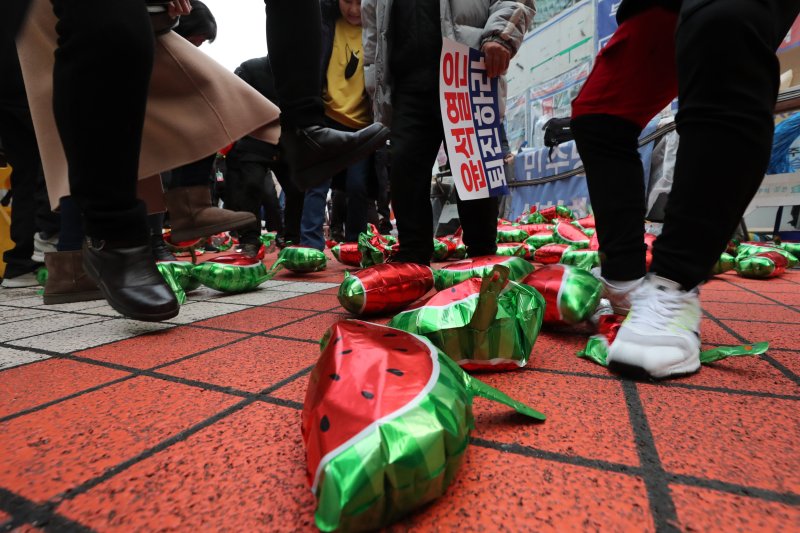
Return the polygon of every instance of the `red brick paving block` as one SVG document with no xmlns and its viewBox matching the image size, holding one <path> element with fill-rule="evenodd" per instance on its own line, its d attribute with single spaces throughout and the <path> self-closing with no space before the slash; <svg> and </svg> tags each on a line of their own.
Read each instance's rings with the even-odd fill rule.
<svg viewBox="0 0 800 533">
<path fill-rule="evenodd" d="M 665 471 L 785 492 L 800 493 L 800 456 L 797 452 L 797 443 L 800 439 L 800 420 L 797 416 L 797 401 L 737 396 L 711 392 L 691 391 L 642 384 L 638 387 Z"/>
<path fill-rule="evenodd" d="M 722 492 L 672 484 L 671 490 L 681 528 L 685 531 L 716 531 L 723 532 L 740 531 L 744 532 L 761 531 L 800 531 L 800 508 L 775 502 L 770 502 Z"/>
<path fill-rule="evenodd" d="M 528 367 L 536 369 L 545 369 L 566 372 L 576 372 L 600 375 L 608 375 L 608 370 L 588 360 L 577 357 L 577 353 L 585 348 L 588 336 L 548 331 L 544 331 L 539 335 L 534 346 Z"/>
<path fill-rule="evenodd" d="M 177 327 L 124 340 L 78 352 L 74 355 L 143 369 L 160 365 L 219 345 L 233 341 L 244 336 L 235 333 L 214 331 L 188 327 Z"/>
<path fill-rule="evenodd" d="M 309 376 L 304 376 L 296 380 L 275 391 L 270 395 L 281 399 L 288 400 L 300 403 L 304 403 L 306 391 L 308 386 Z"/>
<path fill-rule="evenodd" d="M 738 277 L 730 280 L 732 284 L 743 290 L 749 290 L 758 293 L 763 293 L 771 297 L 776 297 L 771 293 L 797 293 L 800 289 L 800 285 L 794 282 L 782 280 L 781 278 L 759 279 L 749 279 Z"/>
<path fill-rule="evenodd" d="M 795 395 L 800 394 L 800 387 L 787 378 L 767 361 L 757 356 L 751 357 L 734 357 L 701 367 L 701 371 L 692 375 L 678 379 L 679 383 L 746 391 L 756 391 L 777 394 Z M 704 345 L 703 350 L 713 348 L 712 346 Z"/>
<path fill-rule="evenodd" d="M 307 311 L 268 307 L 257 307 L 213 318 L 195 323 L 195 325 L 253 333 L 259 333 L 312 315 L 314 311 Z"/>
<path fill-rule="evenodd" d="M 732 290 L 705 291 L 703 287 L 700 292 L 700 298 L 702 303 L 709 302 L 726 302 L 739 303 L 762 304 L 775 304 L 775 301 L 769 299 L 763 296 L 745 291 L 740 289 Z"/>
<path fill-rule="evenodd" d="M 192 380 L 200 381 L 251 392 L 258 392 L 286 378 L 315 363 L 319 355 L 319 346 L 303 342 L 261 337 L 255 337 L 238 342 L 234 344 L 173 365 L 162 368 L 160 372 Z"/>
<path fill-rule="evenodd" d="M 476 398 L 474 405 L 477 429 L 474 436 L 504 443 L 513 443 L 553 452 L 637 466 L 639 462 L 627 408 L 620 382 L 593 378 L 566 376 L 521 371 L 511 373 L 482 375 L 477 377 L 513 397 L 546 414 L 548 418 L 544 423 L 532 423 L 503 405 Z"/>
<path fill-rule="evenodd" d="M 10 421 L 0 425 L 0 485 L 32 500 L 43 501 L 101 474 L 108 469 L 227 407 L 240 399 L 226 395 L 154 379 L 140 377 L 99 390 Z"/>
<path fill-rule="evenodd" d="M 267 307 L 276 307 L 315 311 L 323 311 L 339 309 L 340 305 L 338 300 L 335 295 L 319 293 L 315 293 L 279 301 L 268 305 Z"/>
<path fill-rule="evenodd" d="M 331 325 L 340 320 L 352 318 L 352 315 L 345 313 L 326 312 L 297 322 L 293 324 L 270 331 L 270 334 L 300 339 L 307 339 L 317 341 L 322 337 Z"/>
<path fill-rule="evenodd" d="M 0 373 L 0 417 L 19 412 L 123 377 L 128 374 L 124 372 L 67 360 L 50 359 L 31 364 L 9 369 Z"/>
<path fill-rule="evenodd" d="M 760 323 L 731 320 L 725 320 L 724 323 L 738 334 L 750 342 L 768 341 L 771 347 L 793 349 L 800 349 L 800 324 L 782 324 Z M 714 342 L 704 337 L 703 336 L 703 341 Z"/>
<path fill-rule="evenodd" d="M 64 502 L 59 509 L 59 513 L 99 531 L 142 531 L 165 530 L 200 531 L 317 531 L 313 526 L 314 499 L 306 483 L 304 449 L 300 432 L 300 413 L 287 408 L 255 403 L 124 471 L 71 501 Z"/>
<path fill-rule="evenodd" d="M 708 302 L 703 304 L 703 310 L 709 313 L 717 319 L 729 319 L 752 320 L 772 322 L 780 322 L 800 324 L 800 310 L 783 306 L 777 304 L 771 305 L 756 305 L 740 303 L 730 303 Z"/>
<path fill-rule="evenodd" d="M 785 352 L 773 350 L 768 352 L 771 357 L 778 361 L 797 376 L 800 376 L 800 353 L 794 352 Z"/>
<path fill-rule="evenodd" d="M 715 344 L 732 345 L 737 345 L 741 344 L 741 341 L 729 333 L 712 320 L 704 317 L 701 321 L 701 330 L 700 330 L 702 342 Z"/>
<path fill-rule="evenodd" d="M 465 531 L 534 531 L 553 532 L 576 531 L 655 531 L 643 482 L 635 477 L 513 455 L 470 445 L 465 463 L 453 484 L 441 499 L 391 529 L 396 532 Z"/>
</svg>

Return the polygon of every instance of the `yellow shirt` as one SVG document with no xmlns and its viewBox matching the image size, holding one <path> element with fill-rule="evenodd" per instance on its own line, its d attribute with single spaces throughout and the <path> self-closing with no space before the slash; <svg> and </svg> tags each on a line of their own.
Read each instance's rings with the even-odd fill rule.
<svg viewBox="0 0 800 533">
<path fill-rule="evenodd" d="M 365 90 L 362 44 L 362 30 L 360 26 L 354 26 L 342 17 L 336 23 L 333 48 L 326 76 L 327 86 L 323 96 L 326 115 L 332 119 L 346 126 L 358 129 L 367 126 L 372 123 L 372 119 L 369 100 Z M 349 64 L 352 74 L 349 78 L 345 78 Z"/>
</svg>

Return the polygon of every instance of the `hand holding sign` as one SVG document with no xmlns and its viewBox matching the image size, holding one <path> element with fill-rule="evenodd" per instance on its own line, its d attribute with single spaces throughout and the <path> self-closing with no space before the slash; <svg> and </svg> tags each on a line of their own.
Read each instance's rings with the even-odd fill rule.
<svg viewBox="0 0 800 533">
<path fill-rule="evenodd" d="M 497 43 L 488 43 L 484 47 L 492 58 L 491 70 L 487 65 L 487 60 L 482 53 L 451 40 L 444 39 L 440 69 L 440 104 L 448 154 L 459 198 L 463 200 L 479 199 L 507 194 L 503 155 L 500 140 L 501 119 L 498 101 L 498 80 L 496 76 L 507 68 L 508 60 L 490 44 L 495 44 L 507 52 L 504 46 Z"/>
</svg>

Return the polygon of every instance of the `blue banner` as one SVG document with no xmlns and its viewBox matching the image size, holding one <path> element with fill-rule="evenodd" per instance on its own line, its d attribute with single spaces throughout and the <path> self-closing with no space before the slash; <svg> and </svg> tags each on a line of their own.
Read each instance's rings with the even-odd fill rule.
<svg viewBox="0 0 800 533">
<path fill-rule="evenodd" d="M 596 50 L 598 51 L 604 47 L 610 39 L 617 27 L 616 16 L 617 10 L 622 0 L 596 0 L 596 25 L 597 29 L 596 34 L 597 47 Z"/>
</svg>

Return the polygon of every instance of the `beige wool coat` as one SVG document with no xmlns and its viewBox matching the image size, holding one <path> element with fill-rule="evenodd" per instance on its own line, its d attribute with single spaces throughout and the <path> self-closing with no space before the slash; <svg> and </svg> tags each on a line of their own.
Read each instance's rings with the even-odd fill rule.
<svg viewBox="0 0 800 533">
<path fill-rule="evenodd" d="M 246 83 L 175 33 L 170 32 L 157 38 L 153 71 L 150 85 L 142 143 L 139 170 L 140 179 L 150 177 L 210 155 L 247 134 L 276 145 L 280 134 L 279 109 Z M 50 0 L 33 0 L 26 23 L 16 41 L 43 166 L 51 207 L 56 208 L 61 197 L 69 195 L 67 163 L 53 114 L 53 82 L 54 52 L 57 45 L 56 20 Z M 109 179 L 114 179 L 113 169 L 109 169 Z"/>
</svg>

